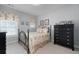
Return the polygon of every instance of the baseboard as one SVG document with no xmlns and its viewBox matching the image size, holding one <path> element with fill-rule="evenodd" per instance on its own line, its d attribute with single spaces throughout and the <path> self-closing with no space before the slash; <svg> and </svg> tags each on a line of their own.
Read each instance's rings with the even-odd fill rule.
<svg viewBox="0 0 79 59">
<path fill-rule="evenodd" d="M 78 45 L 74 45 L 74 48 L 79 48 L 79 46 Z"/>
<path fill-rule="evenodd" d="M 51 42 L 54 43 L 54 40 L 52 38 Z"/>
<path fill-rule="evenodd" d="M 74 49 L 79 51 L 79 46 L 78 45 L 74 45 Z"/>
<path fill-rule="evenodd" d="M 9 45 L 19 41 L 16 40 L 14 41 L 6 42 L 6 45 Z"/>
</svg>

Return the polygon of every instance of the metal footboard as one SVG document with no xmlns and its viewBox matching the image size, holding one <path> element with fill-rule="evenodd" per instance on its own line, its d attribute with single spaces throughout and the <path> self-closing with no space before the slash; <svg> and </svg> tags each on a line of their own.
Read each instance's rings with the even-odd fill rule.
<svg viewBox="0 0 79 59">
<path fill-rule="evenodd" d="M 28 54 L 30 53 L 29 46 L 29 29 L 27 32 L 27 36 L 26 33 L 23 31 L 19 31 L 18 35 L 19 35 L 18 39 L 18 43 L 22 44 L 26 50 Z"/>
</svg>

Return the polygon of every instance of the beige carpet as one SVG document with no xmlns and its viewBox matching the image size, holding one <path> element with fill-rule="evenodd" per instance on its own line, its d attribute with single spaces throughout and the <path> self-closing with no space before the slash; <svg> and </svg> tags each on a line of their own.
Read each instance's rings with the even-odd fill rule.
<svg viewBox="0 0 79 59">
<path fill-rule="evenodd" d="M 79 51 L 73 51 L 70 49 L 56 44 L 55 45 L 52 43 L 48 43 L 48 44 L 44 46 L 44 47 L 39 49 L 35 54 L 78 54 L 79 52 Z"/>
<path fill-rule="evenodd" d="M 63 47 L 59 45 L 54 45 L 53 43 L 49 43 L 47 44 L 42 48 L 38 49 L 36 53 L 34 54 L 78 54 L 79 52 L 79 51 L 72 51 L 71 49 L 64 47 Z M 10 45 L 7 46 L 7 51 L 6 49 L 7 54 L 27 54 L 26 50 L 20 45 L 16 42 L 17 43 L 14 43 Z"/>
<path fill-rule="evenodd" d="M 9 54 L 26 54 L 27 53 L 25 49 L 19 44 L 17 43 L 19 42 L 17 42 L 7 45 L 6 49 L 6 53 Z"/>
</svg>

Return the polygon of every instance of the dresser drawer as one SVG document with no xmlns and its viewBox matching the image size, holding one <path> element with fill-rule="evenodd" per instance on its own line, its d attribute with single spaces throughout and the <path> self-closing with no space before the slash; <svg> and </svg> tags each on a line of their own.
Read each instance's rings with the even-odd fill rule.
<svg viewBox="0 0 79 59">
<path fill-rule="evenodd" d="M 0 50 L 0 54 L 5 54 L 6 52 L 6 50 Z"/>
<path fill-rule="evenodd" d="M 55 39 L 57 40 L 53 41 L 56 43 L 60 43 L 60 40 Z"/>
<path fill-rule="evenodd" d="M 4 33 L 0 33 L 0 37 L 5 37 L 7 35 Z"/>
<path fill-rule="evenodd" d="M 71 41 L 69 40 L 71 39 L 66 39 L 67 42 Z"/>
<path fill-rule="evenodd" d="M 59 34 L 55 34 L 55 36 L 59 36 Z"/>
<path fill-rule="evenodd" d="M 0 39 L 5 39 L 6 37 L 6 35 L 5 34 L 1 34 L 0 32 Z"/>
</svg>

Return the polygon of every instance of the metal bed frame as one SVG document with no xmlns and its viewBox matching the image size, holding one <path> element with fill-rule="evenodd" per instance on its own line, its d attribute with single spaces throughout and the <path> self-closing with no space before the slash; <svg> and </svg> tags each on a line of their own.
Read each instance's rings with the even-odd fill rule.
<svg viewBox="0 0 79 59">
<path fill-rule="evenodd" d="M 29 43 L 29 29 L 27 32 L 28 35 L 25 35 L 27 34 L 23 31 L 19 31 L 18 29 L 18 36 L 19 34 L 18 38 L 18 42 L 19 44 L 22 43 L 26 50 L 28 54 L 30 54 Z M 20 39 L 21 34 L 23 34 L 25 38 L 24 43 L 21 38 Z"/>
</svg>

